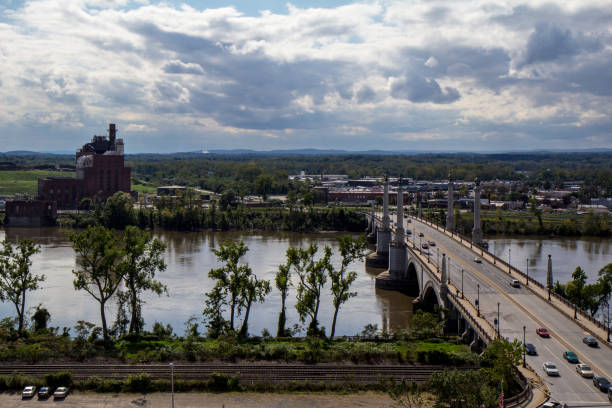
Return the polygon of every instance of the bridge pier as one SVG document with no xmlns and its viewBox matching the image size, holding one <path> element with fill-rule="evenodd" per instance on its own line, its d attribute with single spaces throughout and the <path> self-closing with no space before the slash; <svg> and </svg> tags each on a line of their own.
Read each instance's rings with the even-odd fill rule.
<svg viewBox="0 0 612 408">
<path fill-rule="evenodd" d="M 391 240 L 390 219 L 389 217 L 388 180 L 387 176 L 385 176 L 383 203 L 383 212 L 382 225 L 376 229 L 376 251 L 368 255 L 365 261 L 367 266 L 381 268 L 387 268 L 389 264 L 389 245 Z M 375 224 L 375 220 L 373 217 L 373 221 Z"/>
</svg>

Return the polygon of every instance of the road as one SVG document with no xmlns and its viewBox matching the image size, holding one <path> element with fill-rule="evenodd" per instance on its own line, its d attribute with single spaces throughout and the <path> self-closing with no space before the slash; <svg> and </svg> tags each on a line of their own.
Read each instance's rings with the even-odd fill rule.
<svg viewBox="0 0 612 408">
<path fill-rule="evenodd" d="M 534 343 L 538 352 L 538 356 L 527 356 L 527 362 L 547 383 L 553 399 L 566 402 L 569 406 L 612 406 L 605 393 L 594 387 L 591 379 L 582 378 L 575 370 L 575 365 L 565 361 L 562 356 L 564 350 L 572 350 L 577 353 L 582 363 L 590 364 L 596 376 L 604 376 L 612 380 L 612 352 L 608 347 L 590 348 L 581 341 L 587 333 L 569 318 L 559 312 L 546 301 L 525 287 L 514 288 L 509 285 L 511 277 L 494 265 L 484 260 L 480 264 L 474 262 L 475 253 L 453 239 L 431 227 L 412 218 L 410 224 L 405 219 L 405 228 L 413 230 L 413 236 L 407 236 L 408 240 L 419 245 L 418 232 L 425 234 L 422 240 L 434 241 L 437 245 L 429 249 L 432 262 L 437 263 L 442 257 L 442 253 L 446 253 L 450 263 L 450 279 L 455 287 L 461 288 L 461 269 L 463 269 L 463 286 L 465 295 L 473 304 L 478 296 L 478 285 L 480 285 L 480 311 L 492 325 L 497 316 L 499 301 L 501 335 L 513 339 L 523 340 L 523 326 L 526 326 L 526 342 Z M 541 366 L 546 361 L 551 361 L 559 367 L 560 377 L 547 377 Z M 551 339 L 541 338 L 535 334 L 535 330 L 542 326 L 548 328 L 551 333 Z"/>
</svg>

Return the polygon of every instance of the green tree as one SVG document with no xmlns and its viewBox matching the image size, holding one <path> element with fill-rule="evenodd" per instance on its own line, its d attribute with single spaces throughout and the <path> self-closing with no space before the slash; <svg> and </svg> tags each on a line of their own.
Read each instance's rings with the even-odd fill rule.
<svg viewBox="0 0 612 408">
<path fill-rule="evenodd" d="M 507 385 L 514 383 L 514 373 L 515 367 L 521 362 L 523 347 L 522 342 L 517 339 L 511 341 L 506 338 L 499 338 L 490 343 L 485 350 L 484 355 L 484 365 L 488 365 L 492 367 L 492 378 L 495 383 L 503 383 Z"/>
<path fill-rule="evenodd" d="M 330 265 L 331 251 L 330 247 L 325 247 L 323 257 L 317 260 L 314 259 L 318 250 L 317 244 L 312 243 L 307 250 L 302 249 L 290 248 L 288 251 L 289 258 L 299 278 L 299 283 L 297 289 L 297 301 L 296 308 L 301 322 L 304 323 L 308 317 L 310 320 L 307 331 L 308 336 L 316 336 L 321 334 L 319 330 L 318 315 L 320 304 L 322 289 L 327 279 L 327 271 Z"/>
<path fill-rule="evenodd" d="M 411 324 L 411 332 L 413 336 L 419 339 L 434 338 L 441 336 L 444 323 L 438 316 L 431 313 L 425 312 L 422 310 L 418 310 L 413 316 Z"/>
<path fill-rule="evenodd" d="M 289 288 L 291 285 L 291 275 L 290 271 L 291 265 L 289 259 L 286 264 L 279 265 L 278 270 L 275 277 L 275 284 L 276 288 L 280 291 L 281 297 L 281 309 L 278 320 L 277 331 L 277 337 L 285 337 L 287 333 L 285 329 L 286 321 L 286 299 L 288 295 Z"/>
<path fill-rule="evenodd" d="M 157 272 L 163 272 L 166 268 L 163 256 L 166 246 L 161 240 L 152 238 L 150 234 L 134 226 L 128 226 L 125 231 L 123 239 L 123 260 L 120 266 L 121 273 L 124 277 L 127 291 L 129 297 L 130 315 L 129 334 L 140 333 L 144 325 L 141 310 L 143 291 L 150 291 L 158 295 L 167 293 L 167 287 L 154 278 Z"/>
<path fill-rule="evenodd" d="M 117 192 L 107 199 L 101 209 L 100 214 L 101 223 L 108 228 L 124 229 L 128 225 L 135 224 L 135 216 L 133 207 L 134 203 L 132 197 L 127 193 L 119 191 Z"/>
<path fill-rule="evenodd" d="M 254 181 L 256 191 L 262 198 L 265 201 L 268 195 L 272 192 L 272 188 L 274 180 L 273 177 L 267 174 L 260 174 Z"/>
<path fill-rule="evenodd" d="M 226 332 L 228 326 L 228 322 L 223 316 L 224 311 L 227 304 L 225 298 L 223 287 L 219 285 L 215 285 L 211 291 L 206 294 L 205 306 L 203 312 L 204 317 L 206 318 L 207 336 L 210 338 L 217 338 L 221 335 Z"/>
<path fill-rule="evenodd" d="M 253 301 L 262 303 L 271 290 L 270 282 L 266 280 L 259 280 L 255 275 L 251 275 L 246 278 L 243 285 L 244 287 L 243 292 L 240 299 L 241 309 L 243 308 L 245 312 L 239 335 L 243 338 L 248 337 L 248 322 Z"/>
<path fill-rule="evenodd" d="M 339 310 L 341 306 L 352 297 L 356 296 L 358 292 L 350 292 L 350 287 L 357 277 L 357 273 L 353 271 L 347 271 L 348 266 L 358 259 L 363 259 L 365 250 L 367 243 L 364 235 L 354 240 L 350 235 L 338 238 L 339 249 L 342 260 L 340 269 L 336 269 L 330 264 L 327 269 L 331 284 L 331 289 L 333 300 L 334 311 L 330 336 L 333 340 Z"/>
<path fill-rule="evenodd" d="M 47 325 L 50 319 L 50 315 L 49 311 L 40 304 L 36 308 L 35 312 L 32 316 L 33 328 L 35 332 L 47 329 Z"/>
<path fill-rule="evenodd" d="M 79 269 L 72 271 L 75 277 L 73 284 L 76 290 L 83 290 L 90 294 L 99 304 L 103 336 L 105 341 L 109 341 L 109 335 L 106 318 L 105 309 L 106 302 L 115 294 L 123 278 L 121 263 L 122 257 L 121 245 L 118 237 L 110 230 L 102 226 L 91 226 L 82 232 L 69 234 L 69 238 L 77 255 Z"/>
<path fill-rule="evenodd" d="M 458 370 L 454 369 L 433 373 L 428 383 L 428 387 L 431 392 L 435 394 L 436 400 L 435 406 L 446 406 L 468 408 L 494 407 L 499 395 L 499 390 L 490 386 L 490 371 L 485 369 L 475 370 Z"/>
<path fill-rule="evenodd" d="M 414 382 L 408 383 L 405 378 L 400 382 L 394 382 L 392 379 L 388 392 L 390 398 L 401 407 L 410 408 L 420 408 L 424 405 L 425 401 L 424 397 L 418 385 Z"/>
<path fill-rule="evenodd" d="M 6 238 L 2 244 L 2 250 L 0 250 L 0 300 L 5 301 L 10 301 L 15 307 L 18 319 L 18 330 L 21 334 L 24 328 L 24 321 L 26 298 L 27 292 L 36 290 L 40 288 L 40 282 L 45 281 L 45 276 L 32 273 L 30 269 L 32 262 L 30 258 L 35 254 L 40 252 L 39 246 L 32 241 L 28 239 L 21 240 L 15 249 Z"/>
<path fill-rule="evenodd" d="M 241 306 L 240 301 L 244 291 L 246 279 L 252 274 L 251 268 L 247 265 L 240 265 L 240 260 L 246 253 L 249 248 L 241 241 L 238 243 L 232 242 L 221 244 L 219 249 L 213 251 L 217 257 L 217 260 L 225 264 L 220 268 L 209 270 L 209 277 L 217 281 L 216 285 L 219 285 L 228 298 L 227 303 L 230 309 L 230 316 L 229 327 L 231 331 L 234 331 L 234 325 L 235 317 Z"/>
</svg>

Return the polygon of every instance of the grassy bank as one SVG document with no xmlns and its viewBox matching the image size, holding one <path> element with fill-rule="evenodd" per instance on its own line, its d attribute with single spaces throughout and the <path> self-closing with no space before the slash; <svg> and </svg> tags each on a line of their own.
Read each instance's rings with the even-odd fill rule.
<svg viewBox="0 0 612 408">
<path fill-rule="evenodd" d="M 23 194 L 36 195 L 38 190 L 38 179 L 48 177 L 75 177 L 75 172 L 64 172 L 48 170 L 4 170 L 0 172 L 0 195 L 6 195 Z"/>
</svg>

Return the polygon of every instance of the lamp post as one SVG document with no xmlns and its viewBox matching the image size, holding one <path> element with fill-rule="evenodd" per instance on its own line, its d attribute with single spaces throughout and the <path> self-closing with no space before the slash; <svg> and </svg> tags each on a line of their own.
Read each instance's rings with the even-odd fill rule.
<svg viewBox="0 0 612 408">
<path fill-rule="evenodd" d="M 493 241 L 493 263 L 496 264 L 496 260 L 495 245 L 495 241 Z"/>
<path fill-rule="evenodd" d="M 526 261 L 526 286 L 530 285 L 529 284 L 529 258 L 527 258 Z"/>
<path fill-rule="evenodd" d="M 511 250 L 509 247 L 508 252 L 508 271 L 510 275 L 511 273 Z"/>
<path fill-rule="evenodd" d="M 480 310 L 479 293 L 479 289 L 480 285 L 478 283 L 477 286 L 477 302 L 476 300 L 477 306 L 477 316 L 480 317 Z"/>
<path fill-rule="evenodd" d="M 499 339 L 501 335 L 500 332 L 500 302 L 497 302 L 497 331 L 498 337 Z"/>
<path fill-rule="evenodd" d="M 173 362 L 171 362 L 170 361 L 169 366 L 171 370 L 171 407 L 174 408 L 174 382 L 173 380 L 174 376 L 173 372 L 174 366 Z"/>
<path fill-rule="evenodd" d="M 463 283 L 464 281 L 463 279 L 464 271 L 465 270 L 461 269 L 461 297 L 463 300 L 464 296 L 464 287 Z"/>
<path fill-rule="evenodd" d="M 440 255 L 439 252 L 439 247 L 437 247 L 437 268 L 439 272 L 440 267 L 439 262 L 440 261 L 439 256 Z"/>
<path fill-rule="evenodd" d="M 527 367 L 526 366 L 526 348 L 525 344 L 526 342 L 525 338 L 526 334 L 526 326 L 523 326 L 523 368 Z"/>
</svg>

